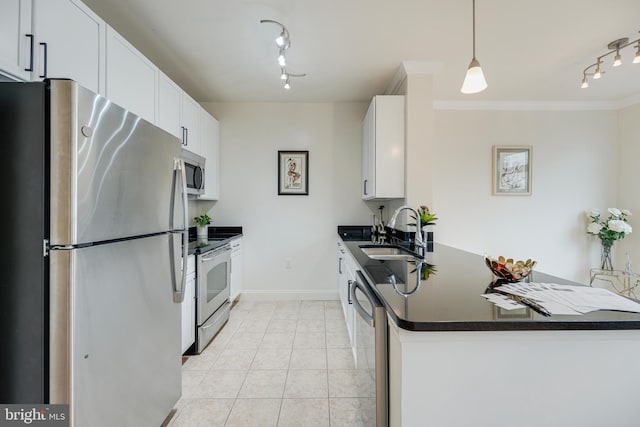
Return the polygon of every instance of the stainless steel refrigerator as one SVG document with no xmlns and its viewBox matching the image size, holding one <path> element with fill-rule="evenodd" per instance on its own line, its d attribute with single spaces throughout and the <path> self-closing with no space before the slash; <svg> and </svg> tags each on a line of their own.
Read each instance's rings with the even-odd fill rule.
<svg viewBox="0 0 640 427">
<path fill-rule="evenodd" d="M 3 267 L 0 282 L 0 403 L 69 403 L 72 426 L 160 426 L 181 394 L 180 303 L 183 297 L 185 272 L 181 271 L 181 258 L 186 246 L 186 194 L 180 140 L 68 79 L 27 83 L 0 83 L 0 157 L 4 164 L 0 171 L 4 199 L 0 214 L 6 237 L 2 250 Z"/>
</svg>

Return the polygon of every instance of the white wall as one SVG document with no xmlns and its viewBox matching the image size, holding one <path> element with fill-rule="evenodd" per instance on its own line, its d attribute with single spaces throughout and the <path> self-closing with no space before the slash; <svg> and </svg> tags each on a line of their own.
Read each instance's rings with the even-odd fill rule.
<svg viewBox="0 0 640 427">
<path fill-rule="evenodd" d="M 640 177 L 635 162 L 640 150 L 637 140 L 640 105 L 619 111 L 539 111 L 433 110 L 432 159 L 426 159 L 424 168 L 413 168 L 407 179 L 410 187 L 431 182 L 433 197 L 431 208 L 440 217 L 434 229 L 436 241 L 480 254 L 511 256 L 518 259 L 533 258 L 539 262 L 537 270 L 582 282 L 587 282 L 589 269 L 599 263 L 599 241 L 586 235 L 585 210 L 596 207 L 604 210 L 612 206 L 632 209 L 640 217 L 640 205 L 635 187 Z M 245 232 L 246 286 L 247 294 L 318 298 L 335 294 L 334 249 L 335 229 L 337 224 L 369 224 L 380 203 L 372 202 L 367 206 L 360 198 L 361 166 L 360 127 L 367 103 L 282 104 L 274 103 L 210 103 L 203 105 L 221 122 L 221 199 L 218 203 L 198 202 L 199 213 L 208 212 L 216 225 L 243 225 Z M 531 145 L 533 149 L 533 195 L 524 197 L 493 196 L 491 192 L 492 145 Z M 310 150 L 310 196 L 277 196 L 277 153 L 279 149 Z M 640 266 L 640 227 L 617 247 L 617 267 L 624 267 L 624 250 L 629 247 L 635 265 Z M 388 221 L 392 209 L 399 202 L 387 204 L 385 216 Z"/>
<path fill-rule="evenodd" d="M 243 297 L 312 298 L 337 298 L 336 283 L 336 240 L 338 224 L 370 224 L 372 214 L 360 198 L 361 164 L 361 121 L 367 109 L 367 103 L 203 103 L 204 107 L 220 121 L 220 201 L 214 204 L 205 204 L 216 225 L 242 225 L 244 232 L 244 284 Z M 277 150 L 309 150 L 309 196 L 277 196 L 277 154 Z"/>
<path fill-rule="evenodd" d="M 640 272 L 640 193 L 639 189 L 640 181 L 640 126 L 640 104 L 622 109 L 618 113 L 618 134 L 619 132 L 617 151 L 618 179 L 617 185 L 618 193 L 618 207 L 631 210 L 635 215 L 628 219 L 634 231 L 614 246 L 614 261 L 619 269 L 623 269 L 626 260 L 625 253 L 628 250 L 634 271 Z"/>
<path fill-rule="evenodd" d="M 616 205 L 616 174 L 613 168 L 616 160 L 617 120 L 615 111 L 479 111 L 435 110 L 435 151 L 433 155 L 434 209 L 439 218 L 435 231 L 435 241 L 481 254 L 503 255 L 520 259 L 532 258 L 538 261 L 537 270 L 583 282 L 587 281 L 590 268 L 598 265 L 599 241 L 587 237 L 584 211 L 591 208 L 604 209 Z M 531 145 L 533 149 L 532 196 L 492 196 L 492 145 Z"/>
</svg>

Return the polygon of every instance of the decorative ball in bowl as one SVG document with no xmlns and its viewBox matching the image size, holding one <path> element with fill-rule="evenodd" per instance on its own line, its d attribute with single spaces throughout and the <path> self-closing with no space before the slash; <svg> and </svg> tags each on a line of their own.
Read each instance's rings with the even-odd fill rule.
<svg viewBox="0 0 640 427">
<path fill-rule="evenodd" d="M 485 256 L 485 262 L 487 266 L 496 277 L 512 282 L 519 282 L 528 276 L 532 271 L 537 262 L 530 259 L 523 261 L 519 260 L 515 261 L 511 258 L 506 258 L 500 255 L 497 260 L 487 256 Z"/>
</svg>

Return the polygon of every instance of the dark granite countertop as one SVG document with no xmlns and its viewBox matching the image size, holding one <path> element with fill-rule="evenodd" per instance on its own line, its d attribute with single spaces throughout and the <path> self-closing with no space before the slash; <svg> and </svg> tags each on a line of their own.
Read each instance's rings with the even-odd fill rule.
<svg viewBox="0 0 640 427">
<path fill-rule="evenodd" d="M 234 239 L 242 236 L 242 227 L 235 226 L 231 227 L 210 226 L 208 230 L 208 237 L 207 241 L 197 241 L 196 227 L 190 227 L 189 232 L 189 238 L 188 255 L 203 253 L 215 249 L 224 245 Z"/>
<path fill-rule="evenodd" d="M 359 265 L 363 274 L 385 306 L 388 313 L 400 328 L 413 331 L 478 331 L 521 330 L 593 330 L 640 329 L 640 314 L 609 311 L 598 311 L 579 316 L 557 315 L 547 317 L 527 308 L 509 311 L 500 309 L 479 295 L 487 293 L 487 288 L 495 278 L 486 266 L 482 256 L 439 244 L 434 244 L 434 252 L 427 252 L 426 261 L 433 266 L 434 271 L 425 279 L 420 280 L 419 290 L 407 297 L 400 295 L 388 281 L 389 274 L 394 274 L 401 292 L 408 292 L 415 288 L 416 280 L 415 263 L 405 261 L 382 261 L 370 259 L 359 247 L 364 244 L 371 245 L 371 240 L 353 240 L 340 233 L 345 245 Z M 534 271 L 532 281 L 575 285 L 582 286 L 577 283 Z"/>
</svg>

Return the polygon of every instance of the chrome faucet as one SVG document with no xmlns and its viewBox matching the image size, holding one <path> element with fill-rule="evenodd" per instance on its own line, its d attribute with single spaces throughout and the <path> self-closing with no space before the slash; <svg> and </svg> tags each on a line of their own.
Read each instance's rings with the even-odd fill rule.
<svg viewBox="0 0 640 427">
<path fill-rule="evenodd" d="M 403 210 L 410 210 L 415 214 L 416 218 L 416 232 L 414 245 L 422 249 L 418 253 L 424 257 L 426 250 L 426 243 L 423 239 L 422 232 L 422 227 L 420 221 L 420 216 L 417 210 L 406 205 L 404 205 L 396 209 L 387 225 L 391 229 L 395 228 L 395 224 L 399 213 Z"/>
</svg>

